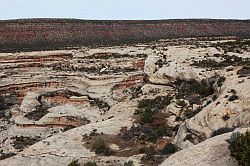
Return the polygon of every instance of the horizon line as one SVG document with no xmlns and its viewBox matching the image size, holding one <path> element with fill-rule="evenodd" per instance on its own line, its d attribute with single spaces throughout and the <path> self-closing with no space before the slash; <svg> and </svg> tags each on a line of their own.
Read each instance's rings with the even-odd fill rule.
<svg viewBox="0 0 250 166">
<path fill-rule="evenodd" d="M 44 18 L 44 20 L 48 19 L 53 20 L 75 20 L 92 21 L 159 21 L 176 20 L 230 20 L 249 21 L 250 19 L 232 18 L 169 18 L 163 19 L 165 18 L 155 19 L 92 19 L 80 18 L 62 17 L 29 17 L 25 18 L 16 18 L 4 19 L 0 19 L 0 21 L 7 21 L 24 20 L 34 20 L 38 19 L 43 20 Z"/>
</svg>

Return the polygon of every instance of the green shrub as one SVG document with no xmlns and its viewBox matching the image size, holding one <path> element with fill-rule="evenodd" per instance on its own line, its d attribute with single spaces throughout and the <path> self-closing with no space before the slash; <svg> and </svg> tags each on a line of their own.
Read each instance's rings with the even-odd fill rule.
<svg viewBox="0 0 250 166">
<path fill-rule="evenodd" d="M 153 110 L 160 110 L 164 108 L 169 105 L 172 98 L 173 97 L 167 96 L 159 96 L 153 99 L 141 99 L 143 100 L 139 101 L 138 108 L 141 109 L 145 109 L 147 108 Z"/>
<path fill-rule="evenodd" d="M 78 159 L 74 159 L 71 161 L 72 162 L 67 165 L 69 166 L 79 166 L 81 164 L 78 163 Z"/>
<path fill-rule="evenodd" d="M 124 163 L 124 166 L 133 166 L 134 165 L 132 160 L 128 160 L 130 161 Z"/>
<path fill-rule="evenodd" d="M 196 100 L 200 100 L 201 97 L 206 97 L 214 93 L 212 86 L 213 82 L 210 82 L 203 79 L 201 82 L 199 82 L 194 79 L 187 81 L 179 80 L 178 79 L 176 83 L 178 86 L 178 93 L 176 96 L 177 99 L 190 98 L 193 96 L 194 97 L 198 99 Z M 196 104 L 196 102 L 193 103 L 193 102 L 189 100 L 190 103 Z M 194 100 L 193 98 L 192 100 Z"/>
<path fill-rule="evenodd" d="M 94 143 L 92 147 L 92 148 L 95 152 L 97 154 L 107 155 L 105 156 L 110 155 L 111 155 L 112 152 L 111 151 L 104 141 L 100 138 L 98 138 Z"/>
<path fill-rule="evenodd" d="M 239 97 L 238 96 L 233 94 L 233 95 L 228 98 L 228 101 L 231 101 L 238 100 Z"/>
<path fill-rule="evenodd" d="M 197 114 L 202 110 L 202 107 L 199 107 L 195 110 L 193 110 L 189 108 L 185 109 L 184 116 L 185 114 L 185 117 L 189 119 L 193 117 Z"/>
<path fill-rule="evenodd" d="M 212 137 L 226 133 L 234 131 L 235 128 L 223 127 L 218 129 L 214 131 L 213 130 Z"/>
<path fill-rule="evenodd" d="M 173 134 L 173 127 L 166 125 L 164 126 L 160 126 L 157 130 L 156 128 L 156 133 L 158 137 L 169 136 L 170 138 Z"/>
<path fill-rule="evenodd" d="M 141 118 L 141 122 L 144 123 L 150 123 L 154 122 L 154 115 L 153 111 L 152 111 L 149 109 L 144 109 L 146 110 L 142 113 Z"/>
<path fill-rule="evenodd" d="M 177 147 L 173 144 L 172 143 L 165 145 L 165 147 L 161 150 L 161 154 L 165 155 L 169 155 L 175 153 L 177 151 Z"/>
<path fill-rule="evenodd" d="M 90 161 L 86 163 L 85 162 L 84 166 L 96 166 L 98 165 L 94 162 Z"/>
<path fill-rule="evenodd" d="M 142 157 L 143 162 L 144 161 L 147 161 L 154 160 L 156 152 L 154 147 L 152 146 L 148 146 L 150 147 L 145 147 L 147 148 L 143 149 L 145 154 L 146 155 Z"/>
<path fill-rule="evenodd" d="M 105 110 L 103 111 L 108 111 L 110 109 L 110 105 L 106 102 L 97 98 L 94 98 L 94 99 L 90 101 L 90 105 L 92 106 L 96 106 L 100 109 Z"/>
<path fill-rule="evenodd" d="M 237 73 L 239 76 L 240 77 L 245 77 L 250 76 L 250 66 L 243 66 L 239 71 L 238 69 Z"/>
<path fill-rule="evenodd" d="M 169 136 L 170 138 L 173 134 L 173 127 L 171 127 L 166 125 L 164 126 L 160 126 L 160 127 L 155 129 L 150 133 L 147 135 L 145 136 L 147 137 L 149 141 L 154 142 L 155 142 L 160 138 L 164 136 Z"/>
<path fill-rule="evenodd" d="M 136 86 L 138 87 L 132 87 L 131 89 L 132 99 L 137 98 L 138 98 L 140 94 L 142 94 L 141 86 Z"/>
<path fill-rule="evenodd" d="M 237 132 L 232 134 L 229 140 L 228 139 L 229 144 L 229 148 L 231 152 L 231 156 L 235 158 L 238 162 L 240 165 L 245 166 L 250 166 L 250 131 L 248 131 L 244 134 L 241 134 Z"/>
<path fill-rule="evenodd" d="M 227 79 L 223 76 L 220 76 L 218 79 L 217 84 L 220 88 L 221 87 L 225 81 Z"/>
</svg>

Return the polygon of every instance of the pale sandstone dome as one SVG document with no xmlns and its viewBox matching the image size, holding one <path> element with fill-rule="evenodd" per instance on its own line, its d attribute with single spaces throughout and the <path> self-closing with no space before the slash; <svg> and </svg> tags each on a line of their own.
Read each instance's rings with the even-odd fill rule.
<svg viewBox="0 0 250 166">
<path fill-rule="evenodd" d="M 161 166 L 167 166 L 171 165 L 176 166 L 174 165 L 183 166 L 194 166 L 192 165 L 199 166 L 234 166 L 238 165 L 236 160 L 231 157 L 230 156 L 230 151 L 228 148 L 228 142 L 225 140 L 229 139 L 232 132 L 231 132 L 229 133 L 228 133 L 211 138 L 199 144 L 195 145 L 183 150 L 176 153 L 172 155 L 161 164 Z M 242 129 L 237 132 L 242 132 L 242 133 L 246 132 L 247 129 Z"/>
</svg>

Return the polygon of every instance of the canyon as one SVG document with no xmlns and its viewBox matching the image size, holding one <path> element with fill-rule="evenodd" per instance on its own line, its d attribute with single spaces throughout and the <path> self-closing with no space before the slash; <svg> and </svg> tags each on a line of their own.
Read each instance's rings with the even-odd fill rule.
<svg viewBox="0 0 250 166">
<path fill-rule="evenodd" d="M 0 165 L 17 166 L 31 165 L 38 166 L 48 165 L 55 166 L 61 166 L 76 162 L 80 165 L 84 165 L 88 162 L 94 162 L 98 165 L 105 166 L 133 165 L 214 166 L 218 165 L 227 166 L 238 166 L 237 161 L 231 156 L 227 141 L 232 133 L 239 132 L 243 133 L 250 129 L 250 22 L 233 20 L 172 20 L 150 21 L 93 21 L 50 19 L 37 19 L 32 20 L 18 20 L 0 21 L 0 145 Z"/>
</svg>

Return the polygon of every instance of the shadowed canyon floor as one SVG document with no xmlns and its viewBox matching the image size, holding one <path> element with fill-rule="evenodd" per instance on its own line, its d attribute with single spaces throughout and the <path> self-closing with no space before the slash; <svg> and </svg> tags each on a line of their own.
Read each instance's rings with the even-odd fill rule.
<svg viewBox="0 0 250 166">
<path fill-rule="evenodd" d="M 133 162 L 133 165 L 168 165 L 233 166 L 237 166 L 237 162 L 231 157 L 226 140 L 234 130 L 242 132 L 246 131 L 250 126 L 250 40 L 231 37 L 221 38 L 189 38 L 162 40 L 146 44 L 135 44 L 94 48 L 84 47 L 65 50 L 10 53 L 0 53 L 0 165 L 17 166 L 31 165 L 38 166 L 65 166 L 75 159 L 81 165 L 89 161 L 95 161 L 97 165 L 121 166 Z"/>
</svg>

